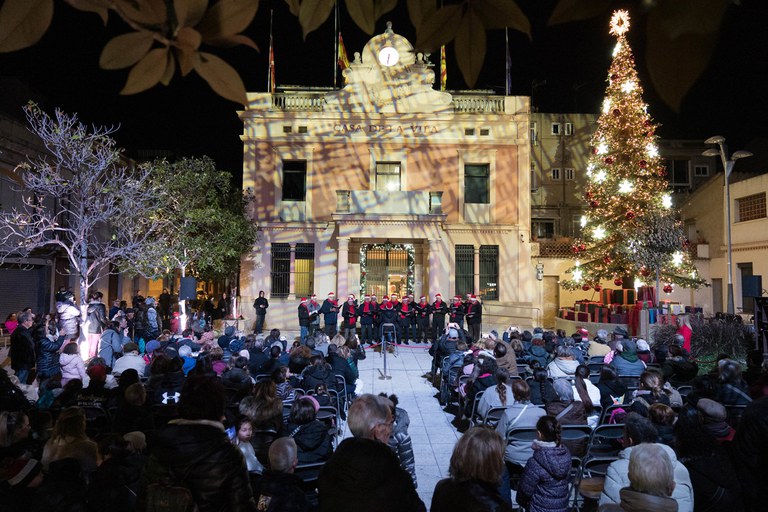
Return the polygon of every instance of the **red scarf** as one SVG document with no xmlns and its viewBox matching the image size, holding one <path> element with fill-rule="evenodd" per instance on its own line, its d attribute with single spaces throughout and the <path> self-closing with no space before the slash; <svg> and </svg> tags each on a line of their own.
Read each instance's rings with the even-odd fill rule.
<svg viewBox="0 0 768 512">
<path fill-rule="evenodd" d="M 401 310 L 403 313 L 407 313 L 409 311 L 407 303 L 402 303 Z"/>
<path fill-rule="evenodd" d="M 370 310 L 370 302 L 366 302 L 368 301 L 364 302 L 364 306 L 363 311 L 364 313 L 368 313 Z"/>
</svg>

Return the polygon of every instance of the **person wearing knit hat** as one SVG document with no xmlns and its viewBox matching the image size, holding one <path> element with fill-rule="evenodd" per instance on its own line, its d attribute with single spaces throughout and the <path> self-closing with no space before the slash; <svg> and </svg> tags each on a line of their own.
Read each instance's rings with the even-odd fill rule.
<svg viewBox="0 0 768 512">
<path fill-rule="evenodd" d="M 357 313 L 360 322 L 361 330 L 361 342 L 364 344 L 371 344 L 375 342 L 374 327 L 374 322 L 378 307 L 378 305 L 373 302 L 371 296 L 366 294 L 364 297 L 364 301 L 358 306 Z"/>
<path fill-rule="evenodd" d="M 478 341 L 480 339 L 482 330 L 482 305 L 478 300 L 477 295 L 472 294 L 469 301 L 466 306 L 466 311 L 465 315 L 470 336 L 474 341 Z"/>
<path fill-rule="evenodd" d="M 725 406 L 716 401 L 705 398 L 700 398 L 697 403 L 696 406 L 703 425 L 710 434 L 720 443 L 728 441 L 732 441 L 736 431 L 726 422 L 727 416 L 727 410 Z"/>
<path fill-rule="evenodd" d="M 325 333 L 331 338 L 336 335 L 338 327 L 337 325 L 338 321 L 338 315 L 340 307 L 335 297 L 335 292 L 330 292 L 320 308 L 319 313 L 323 314 L 325 327 Z"/>
<path fill-rule="evenodd" d="M 458 324 L 461 329 L 463 329 L 464 325 L 465 308 L 460 296 L 456 295 L 453 300 L 449 308 L 450 313 L 449 322 Z"/>
<path fill-rule="evenodd" d="M 433 345 L 438 343 L 444 332 L 445 328 L 445 318 L 449 311 L 448 303 L 444 302 L 441 294 L 437 293 L 435 296 L 435 301 L 431 304 L 432 324 L 432 341 Z"/>
<path fill-rule="evenodd" d="M 598 330 L 594 339 L 594 343 L 590 344 L 587 352 L 589 357 L 599 357 L 603 358 L 612 351 L 608 344 L 608 332 L 604 329 Z"/>
<path fill-rule="evenodd" d="M 311 315 L 308 304 L 308 299 L 305 297 L 301 297 L 299 305 L 297 309 L 298 320 L 300 329 L 300 342 L 302 345 L 306 344 L 307 337 L 309 336 L 310 324 L 310 315 Z"/>
<path fill-rule="evenodd" d="M 431 306 L 428 302 L 426 296 L 422 295 L 419 302 L 414 305 L 416 328 L 416 343 L 428 343 L 430 334 L 430 322 Z"/>
</svg>

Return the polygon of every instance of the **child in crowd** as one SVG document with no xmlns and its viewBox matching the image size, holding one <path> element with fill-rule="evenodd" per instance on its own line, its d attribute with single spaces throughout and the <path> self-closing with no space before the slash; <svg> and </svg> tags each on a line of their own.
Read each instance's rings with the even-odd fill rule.
<svg viewBox="0 0 768 512">
<path fill-rule="evenodd" d="M 250 441 L 253 434 L 253 423 L 246 417 L 242 416 L 236 423 L 236 434 L 233 440 L 233 444 L 239 448 L 246 462 L 247 468 L 249 472 L 254 473 L 263 474 L 264 468 L 257 458 L 253 447 Z"/>
</svg>

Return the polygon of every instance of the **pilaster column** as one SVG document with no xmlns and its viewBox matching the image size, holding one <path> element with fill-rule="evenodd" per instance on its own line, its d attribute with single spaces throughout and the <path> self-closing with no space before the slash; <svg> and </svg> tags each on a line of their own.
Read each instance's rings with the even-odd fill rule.
<svg viewBox="0 0 768 512">
<path fill-rule="evenodd" d="M 429 239 L 428 244 L 429 242 L 428 267 L 428 277 L 430 301 L 434 301 L 434 294 L 441 293 L 447 297 L 449 296 L 450 292 L 446 290 L 441 290 L 440 275 L 440 263 L 439 252 L 440 244 L 438 240 Z"/>
<path fill-rule="evenodd" d="M 349 246 L 350 238 L 337 238 L 338 247 L 337 270 L 337 286 L 336 293 L 337 297 L 344 298 L 349 294 L 350 290 L 348 290 L 349 272 Z"/>
<path fill-rule="evenodd" d="M 290 243 L 290 262 L 289 285 L 289 293 L 288 300 L 293 302 L 296 298 L 295 293 L 295 259 L 296 243 Z"/>
<path fill-rule="evenodd" d="M 473 294 L 480 294 L 480 250 L 479 246 L 474 246 L 474 261 L 473 290 Z"/>
</svg>

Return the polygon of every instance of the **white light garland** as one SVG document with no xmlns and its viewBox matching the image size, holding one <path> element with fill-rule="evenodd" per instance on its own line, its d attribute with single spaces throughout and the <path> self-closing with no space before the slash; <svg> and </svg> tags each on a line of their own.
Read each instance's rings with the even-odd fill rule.
<svg viewBox="0 0 768 512">
<path fill-rule="evenodd" d="M 629 80 L 622 84 L 621 89 L 623 92 L 628 94 L 632 92 L 636 87 L 636 85 L 633 81 Z"/>
<path fill-rule="evenodd" d="M 623 180 L 619 185 L 619 192 L 623 194 L 627 194 L 632 192 L 634 188 L 633 184 L 629 181 L 627 180 Z"/>
<path fill-rule="evenodd" d="M 672 254 L 672 261 L 673 265 L 678 266 L 682 265 L 683 261 L 683 254 L 679 251 L 676 252 Z"/>
<path fill-rule="evenodd" d="M 594 229 L 593 234 L 594 238 L 598 240 L 600 240 L 604 239 L 606 235 L 606 231 L 605 230 L 602 226 L 599 226 Z"/>
<path fill-rule="evenodd" d="M 611 100 L 608 98 L 606 98 L 603 103 L 602 110 L 604 114 L 606 114 L 610 111 L 611 107 Z"/>
<path fill-rule="evenodd" d="M 587 226 L 587 217 L 583 215 L 580 220 L 580 227 L 583 228 Z"/>
<path fill-rule="evenodd" d="M 648 152 L 649 157 L 654 158 L 658 156 L 659 154 L 658 149 L 655 144 L 651 143 L 649 143 L 646 148 L 647 154 Z"/>
<path fill-rule="evenodd" d="M 670 194 L 664 194 L 662 197 L 662 206 L 667 209 L 671 208 L 672 206 L 672 199 Z"/>
<path fill-rule="evenodd" d="M 597 154 L 599 155 L 606 154 L 608 151 L 608 145 L 604 142 L 600 142 L 597 147 Z"/>
<path fill-rule="evenodd" d="M 594 176 L 594 178 L 597 183 L 601 183 L 605 181 L 607 177 L 607 173 L 603 170 L 599 170 Z"/>
</svg>

